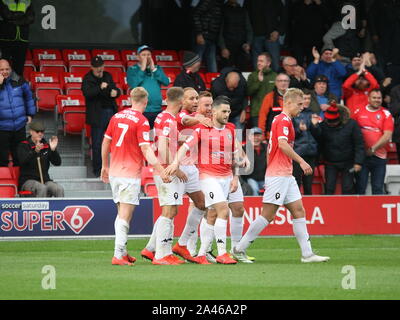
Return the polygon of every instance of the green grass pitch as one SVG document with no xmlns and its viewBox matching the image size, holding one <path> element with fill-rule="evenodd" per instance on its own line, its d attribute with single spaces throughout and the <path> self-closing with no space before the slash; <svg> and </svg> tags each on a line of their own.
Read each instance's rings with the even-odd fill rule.
<svg viewBox="0 0 400 320">
<path fill-rule="evenodd" d="M 300 264 L 300 252 L 295 238 L 260 238 L 249 248 L 249 254 L 258 258 L 254 264 L 222 265 L 200 265 L 188 264 L 177 266 L 153 266 L 150 262 L 142 260 L 139 253 L 146 243 L 147 239 L 137 239 L 129 240 L 128 247 L 130 253 L 139 259 L 134 266 L 112 266 L 113 240 L 69 240 L 39 241 L 0 241 L 0 299 L 85 299 L 208 300 L 220 299 L 229 300 L 303 299 L 400 299 L 400 236 L 337 236 L 333 237 L 312 237 L 313 248 L 318 254 L 331 256 L 331 261 L 319 264 Z M 44 290 L 41 285 L 43 277 L 42 268 L 46 265 L 54 266 L 56 273 L 56 288 L 52 290 Z M 343 266 L 353 266 L 355 273 L 355 289 L 343 289 L 342 281 L 349 273 L 342 273 Z"/>
</svg>

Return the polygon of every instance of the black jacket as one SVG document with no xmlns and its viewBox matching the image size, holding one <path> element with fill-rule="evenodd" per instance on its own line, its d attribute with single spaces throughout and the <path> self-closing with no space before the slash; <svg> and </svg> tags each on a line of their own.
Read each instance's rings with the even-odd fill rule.
<svg viewBox="0 0 400 320">
<path fill-rule="evenodd" d="M 288 14 L 287 6 L 283 5 L 282 0 L 245 0 L 244 6 L 247 10 L 252 25 L 253 31 L 254 36 L 266 36 L 268 39 L 270 34 L 274 31 L 278 31 L 281 35 L 286 33 Z"/>
<path fill-rule="evenodd" d="M 355 120 L 349 118 L 349 111 L 343 111 L 343 109 L 339 107 L 342 121 L 340 125 L 336 127 L 329 127 L 325 121 L 319 124 L 316 131 L 317 139 L 323 159 L 326 163 L 335 165 L 341 168 L 350 168 L 355 164 L 363 165 L 365 155 L 364 140 L 359 126 Z"/>
<path fill-rule="evenodd" d="M 35 150 L 35 145 L 32 140 L 30 135 L 26 140 L 20 143 L 17 148 L 17 154 L 20 166 L 19 189 L 28 180 L 35 180 L 40 182 L 40 174 L 37 159 L 39 156 L 43 177 L 44 183 L 48 181 L 52 181 L 49 176 L 48 171 L 51 163 L 56 166 L 61 166 L 61 158 L 57 150 L 53 151 L 51 150 L 49 145 L 45 139 L 42 139 L 41 143 L 44 145 L 42 150 L 38 154 Z"/>
<path fill-rule="evenodd" d="M 222 20 L 222 9 L 224 0 L 201 0 L 196 7 L 193 13 L 194 29 L 196 35 L 203 34 L 204 39 L 212 42 L 216 42 L 218 38 L 221 26 Z"/>
<path fill-rule="evenodd" d="M 260 143 L 260 148 L 258 152 L 254 150 L 254 146 L 250 143 L 247 147 L 253 148 L 254 152 L 250 152 L 246 154 L 248 155 L 251 165 L 250 170 L 251 174 L 242 177 L 246 180 L 250 178 L 255 180 L 258 181 L 264 181 L 267 164 L 267 155 L 268 145 L 264 143 Z M 246 147 L 245 145 L 243 148 L 245 152 L 247 152 Z"/>
<path fill-rule="evenodd" d="M 396 85 L 391 91 L 391 95 L 390 93 L 391 98 L 391 102 L 389 106 L 389 109 L 393 117 L 395 125 L 392 140 L 394 141 L 392 142 L 400 143 L 400 85 Z"/>
<path fill-rule="evenodd" d="M 295 130 L 295 136 L 294 149 L 296 153 L 303 157 L 318 157 L 318 144 L 313 135 L 315 130 L 315 129 L 311 122 L 311 117 L 313 113 L 309 108 L 303 110 L 297 117 L 293 119 L 293 123 Z M 303 131 L 299 129 L 300 123 L 304 122 L 307 127 L 307 130 Z"/>
<path fill-rule="evenodd" d="M 207 90 L 204 82 L 199 73 L 193 73 L 186 71 L 188 70 L 183 69 L 180 74 L 178 74 L 174 82 L 174 86 L 185 88 L 188 87 L 194 88 L 197 92 L 203 91 Z"/>
<path fill-rule="evenodd" d="M 217 78 L 212 81 L 211 86 L 211 91 L 214 99 L 219 96 L 223 95 L 229 97 L 231 101 L 231 112 L 229 120 L 230 121 L 235 117 L 239 115 L 244 110 L 247 105 L 247 83 L 245 79 L 239 70 L 233 67 L 227 67 L 221 70 L 221 75 Z M 235 90 L 231 91 L 227 88 L 225 80 L 227 75 L 233 71 L 238 72 L 240 77 L 239 85 Z"/>
<path fill-rule="evenodd" d="M 114 82 L 110 73 L 104 71 L 102 78 L 95 77 L 91 71 L 84 76 L 82 83 L 82 92 L 85 97 L 86 105 L 86 123 L 92 126 L 95 126 L 100 123 L 101 118 L 103 109 L 109 108 L 113 109 L 114 113 L 117 112 L 117 106 L 114 98 L 110 96 L 112 88 L 118 91 L 116 98 L 121 94 L 120 90 L 116 86 Z M 101 89 L 99 85 L 103 82 L 109 83 L 107 89 Z"/>
<path fill-rule="evenodd" d="M 0 39 L 3 40 L 13 41 L 14 40 L 23 40 L 27 41 L 29 38 L 29 25 L 33 23 L 35 18 L 35 12 L 34 14 L 33 4 L 30 5 L 25 13 L 20 12 L 16 12 L 10 11 L 6 5 L 0 0 L 0 15 L 3 20 L 0 20 Z M 18 34 L 18 28 L 20 33 L 19 38 L 17 38 Z"/>
</svg>

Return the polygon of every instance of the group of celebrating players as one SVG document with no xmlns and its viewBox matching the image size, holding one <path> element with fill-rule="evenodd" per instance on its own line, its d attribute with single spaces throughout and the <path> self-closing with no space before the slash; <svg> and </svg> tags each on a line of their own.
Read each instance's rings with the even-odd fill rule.
<svg viewBox="0 0 400 320">
<path fill-rule="evenodd" d="M 112 265 L 131 265 L 137 260 L 127 253 L 128 232 L 135 206 L 139 205 L 141 182 L 141 171 L 145 159 L 154 169 L 154 179 L 158 193 L 158 198 L 162 213 L 155 223 L 151 236 L 146 246 L 141 252 L 142 257 L 151 260 L 153 265 L 178 265 L 187 261 L 199 264 L 220 264 L 253 263 L 254 258 L 247 256 L 246 250 L 268 224 L 273 221 L 278 207 L 284 204 L 293 216 L 293 230 L 302 252 L 301 262 L 327 262 L 330 258 L 315 255 L 312 250 L 306 224 L 305 213 L 299 189 L 292 173 L 292 159 L 299 163 L 305 174 L 311 174 L 313 169 L 292 149 L 295 135 L 291 119 L 303 110 L 303 92 L 298 89 L 289 89 L 284 98 L 283 112 L 274 119 L 270 135 L 263 207 L 262 213 L 250 225 L 247 231 L 243 236 L 244 197 L 239 180 L 239 168 L 248 168 L 250 163 L 235 132 L 235 126 L 228 122 L 230 112 L 230 100 L 222 95 L 214 100 L 209 92 L 197 92 L 192 88 L 170 87 L 167 92 L 167 108 L 157 116 L 152 133 L 147 119 L 143 116 L 148 100 L 148 94 L 144 88 L 136 87 L 130 94 L 132 107 L 121 111 L 113 116 L 105 134 L 102 147 L 102 166 L 101 177 L 104 183 L 110 183 L 118 212 L 115 222 L 115 247 Z M 178 208 L 183 202 L 183 194 L 188 194 L 191 201 L 185 227 L 177 243 L 173 247 L 174 218 L 178 213 Z M 227 229 L 230 213 L 231 250 L 227 252 Z M 212 246 L 215 238 L 218 253 L 216 257 L 212 254 Z M 196 253 L 199 225 L 200 226 L 200 250 Z"/>
</svg>

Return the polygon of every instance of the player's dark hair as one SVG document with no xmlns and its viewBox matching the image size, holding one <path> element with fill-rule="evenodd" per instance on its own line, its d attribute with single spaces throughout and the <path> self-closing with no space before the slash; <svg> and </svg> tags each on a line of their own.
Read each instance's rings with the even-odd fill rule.
<svg viewBox="0 0 400 320">
<path fill-rule="evenodd" d="M 225 104 L 230 105 L 231 103 L 229 98 L 225 96 L 219 96 L 215 99 L 214 100 L 212 106 L 214 108 L 218 108 L 223 104 Z"/>
</svg>

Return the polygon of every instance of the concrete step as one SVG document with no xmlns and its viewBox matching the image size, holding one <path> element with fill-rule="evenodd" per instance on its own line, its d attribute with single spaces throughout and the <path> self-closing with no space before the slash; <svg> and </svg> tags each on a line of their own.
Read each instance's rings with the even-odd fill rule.
<svg viewBox="0 0 400 320">
<path fill-rule="evenodd" d="M 78 179 L 76 178 L 82 179 L 87 178 L 87 170 L 86 166 L 67 166 L 63 165 L 58 167 L 52 166 L 49 169 L 50 178 L 51 176 L 53 180 L 65 179 Z"/>
<path fill-rule="evenodd" d="M 108 184 L 103 183 L 99 178 L 85 178 L 83 179 L 57 179 L 59 180 L 55 181 L 63 186 L 65 191 L 78 191 L 82 192 L 89 191 L 109 190 L 111 191 L 110 185 Z"/>
</svg>

